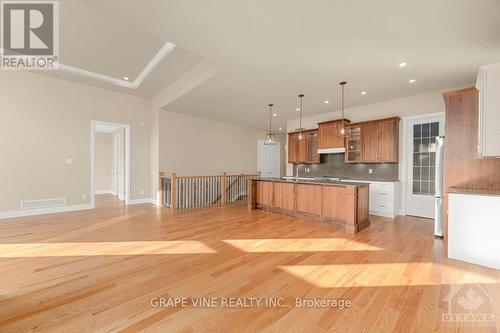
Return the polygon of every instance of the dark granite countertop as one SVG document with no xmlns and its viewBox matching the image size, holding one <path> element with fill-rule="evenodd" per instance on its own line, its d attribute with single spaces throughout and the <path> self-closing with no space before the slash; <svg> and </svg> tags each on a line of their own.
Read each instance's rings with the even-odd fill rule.
<svg viewBox="0 0 500 333">
<path fill-rule="evenodd" d="M 265 181 L 280 182 L 290 183 L 311 184 L 323 185 L 340 186 L 346 186 L 344 187 L 351 186 L 369 186 L 369 183 L 362 182 L 344 181 L 335 181 L 337 182 L 318 180 L 300 180 L 296 181 L 292 179 L 272 178 L 255 178 L 255 180 Z"/>
<path fill-rule="evenodd" d="M 498 196 L 500 196 L 500 189 L 497 190 L 493 189 L 484 189 L 468 188 L 456 187 L 452 187 L 448 189 L 448 193 L 456 194 L 477 195 Z"/>
</svg>

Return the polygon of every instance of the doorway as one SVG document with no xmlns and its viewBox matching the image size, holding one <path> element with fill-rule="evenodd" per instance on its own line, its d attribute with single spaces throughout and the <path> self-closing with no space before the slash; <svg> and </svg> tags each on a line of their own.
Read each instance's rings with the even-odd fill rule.
<svg viewBox="0 0 500 333">
<path fill-rule="evenodd" d="M 129 125 L 97 121 L 91 121 L 91 202 L 92 208 L 95 208 L 95 196 L 99 194 L 111 194 L 116 196 L 127 204 L 129 203 L 130 183 L 130 129 Z"/>
<path fill-rule="evenodd" d="M 281 176 L 280 149 L 280 142 L 275 145 L 265 145 L 264 140 L 260 139 L 257 142 L 257 171 L 261 172 L 261 175 L 264 177 L 279 178 Z"/>
<path fill-rule="evenodd" d="M 406 143 L 406 164 L 407 168 L 406 173 L 406 214 L 408 215 L 434 219 L 435 215 L 435 185 L 438 177 L 443 177 L 443 175 L 436 171 L 436 136 L 444 136 L 445 126 L 445 120 L 444 113 L 419 116 L 405 119 Z"/>
</svg>

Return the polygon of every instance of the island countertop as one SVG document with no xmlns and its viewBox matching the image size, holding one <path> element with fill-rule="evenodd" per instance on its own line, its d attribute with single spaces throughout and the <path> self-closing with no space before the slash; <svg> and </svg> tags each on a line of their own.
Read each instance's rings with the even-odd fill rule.
<svg viewBox="0 0 500 333">
<path fill-rule="evenodd" d="M 257 178 L 254 180 L 261 181 L 283 182 L 287 183 L 310 184 L 326 185 L 337 186 L 359 186 L 363 187 L 365 186 L 369 186 L 369 183 L 362 182 L 348 181 L 334 181 L 318 180 L 314 179 L 308 180 L 301 179 L 297 180 L 292 179 L 274 178 L 269 177 L 267 178 Z"/>
<path fill-rule="evenodd" d="M 323 222 L 342 228 L 349 234 L 354 234 L 365 228 L 370 224 L 368 212 L 369 208 L 369 183 L 359 182 L 318 180 L 312 179 L 301 180 L 277 178 L 255 178 L 249 180 L 248 191 L 249 195 L 248 210 L 261 209 L 305 219 Z"/>
</svg>

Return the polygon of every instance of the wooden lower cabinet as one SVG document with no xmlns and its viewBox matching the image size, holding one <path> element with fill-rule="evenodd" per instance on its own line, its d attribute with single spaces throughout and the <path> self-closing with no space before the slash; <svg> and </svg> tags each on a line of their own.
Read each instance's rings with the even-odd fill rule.
<svg viewBox="0 0 500 333">
<path fill-rule="evenodd" d="M 300 212 L 310 214 L 318 217 L 322 217 L 322 192 L 323 188 L 321 185 L 317 185 L 297 184 L 297 211 Z"/>
<path fill-rule="evenodd" d="M 255 187 L 256 191 L 255 196 L 256 203 L 260 205 L 271 206 L 273 205 L 273 182 L 261 181 L 260 181 L 256 183 Z"/>
<path fill-rule="evenodd" d="M 323 207 L 323 216 L 326 218 L 336 220 L 345 220 L 346 216 L 345 210 L 346 200 L 346 187 L 324 187 L 323 190 L 323 195 L 322 199 Z"/>
<path fill-rule="evenodd" d="M 248 205 L 249 210 L 258 209 L 264 209 L 300 218 L 308 218 L 313 220 L 326 222 L 332 225 L 344 228 L 348 234 L 355 234 L 369 225 L 368 213 L 369 205 L 369 185 L 358 183 L 351 185 L 291 182 L 287 181 L 250 179 L 248 188 L 250 192 L 248 196 L 249 200 Z"/>
<path fill-rule="evenodd" d="M 274 182 L 274 197 L 274 201 L 273 205 L 274 207 L 286 210 L 294 210 L 294 195 L 295 185 L 293 184 L 281 182 Z"/>
</svg>

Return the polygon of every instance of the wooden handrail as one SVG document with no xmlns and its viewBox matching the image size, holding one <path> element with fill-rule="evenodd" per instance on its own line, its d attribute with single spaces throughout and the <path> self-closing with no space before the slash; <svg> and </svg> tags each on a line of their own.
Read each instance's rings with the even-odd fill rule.
<svg viewBox="0 0 500 333">
<path fill-rule="evenodd" d="M 177 179 L 184 179 L 191 178 L 195 179 L 200 178 L 215 178 L 223 176 L 221 175 L 223 174 L 219 175 L 215 175 L 199 176 L 176 176 Z M 261 173 L 259 171 L 258 173 L 252 174 L 226 174 L 227 177 L 242 176 L 253 176 L 260 177 L 261 175 Z M 171 177 L 172 176 L 167 176 L 162 172 L 160 172 L 160 178 L 165 178 L 170 179 Z"/>
</svg>

